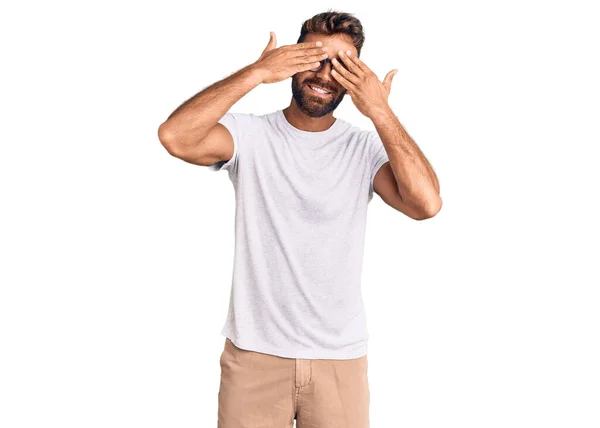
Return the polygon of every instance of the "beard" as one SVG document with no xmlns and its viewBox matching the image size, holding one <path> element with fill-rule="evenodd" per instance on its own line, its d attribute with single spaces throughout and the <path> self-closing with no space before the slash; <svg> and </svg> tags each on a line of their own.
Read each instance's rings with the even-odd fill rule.
<svg viewBox="0 0 600 428">
<path fill-rule="evenodd" d="M 309 92 L 311 90 L 305 85 L 312 80 L 308 79 L 302 82 L 301 83 L 297 73 L 292 78 L 292 91 L 293 97 L 300 110 L 302 111 L 310 117 L 318 118 L 326 115 L 336 109 L 343 99 L 346 92 L 346 90 L 342 89 L 339 94 L 332 92 L 330 97 L 326 98 L 320 97 Z"/>
</svg>

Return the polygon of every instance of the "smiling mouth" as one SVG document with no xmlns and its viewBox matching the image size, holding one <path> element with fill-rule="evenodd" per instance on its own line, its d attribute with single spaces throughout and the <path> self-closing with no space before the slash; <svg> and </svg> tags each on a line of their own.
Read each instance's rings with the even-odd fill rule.
<svg viewBox="0 0 600 428">
<path fill-rule="evenodd" d="M 308 83 L 307 86 L 309 88 L 310 92 L 316 95 L 318 95 L 322 97 L 327 97 L 331 96 L 332 92 L 331 91 L 327 91 L 327 93 L 319 92 L 320 91 L 312 88 L 316 88 Z"/>
</svg>

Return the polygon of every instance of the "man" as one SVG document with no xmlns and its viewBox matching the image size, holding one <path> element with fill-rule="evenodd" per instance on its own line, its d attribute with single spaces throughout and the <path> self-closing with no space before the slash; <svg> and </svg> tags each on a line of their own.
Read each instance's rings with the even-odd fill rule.
<svg viewBox="0 0 600 428">
<path fill-rule="evenodd" d="M 277 48 L 274 33 L 258 61 L 207 88 L 184 103 L 159 128 L 159 139 L 170 154 L 190 163 L 228 171 L 236 195 L 235 256 L 229 311 L 222 333 L 226 338 L 221 360 L 218 421 L 219 428 L 266 427 L 291 427 L 296 418 L 298 428 L 323 427 L 365 428 L 369 426 L 369 390 L 367 376 L 367 329 L 360 284 L 367 205 L 376 192 L 386 204 L 416 220 L 433 217 L 441 207 L 438 181 L 430 165 L 387 105 L 393 75 L 391 71 L 382 82 L 359 58 L 364 39 L 361 23 L 350 14 L 328 11 L 305 21 L 297 44 Z M 292 100 L 287 108 L 263 115 L 227 112 L 239 99 L 260 84 L 278 82 L 292 76 Z M 377 131 L 363 131 L 331 115 L 347 93 L 359 111 L 372 120 Z"/>
</svg>

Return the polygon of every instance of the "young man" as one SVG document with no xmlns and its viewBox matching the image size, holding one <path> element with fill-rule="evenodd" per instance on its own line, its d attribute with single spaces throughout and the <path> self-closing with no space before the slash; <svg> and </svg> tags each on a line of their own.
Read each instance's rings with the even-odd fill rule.
<svg viewBox="0 0 600 428">
<path fill-rule="evenodd" d="M 236 194 L 235 259 L 229 311 L 222 333 L 226 338 L 221 360 L 218 428 L 267 427 L 291 427 L 295 418 L 299 427 L 330 427 L 365 428 L 369 426 L 369 389 L 367 375 L 367 329 L 360 285 L 367 207 L 375 192 L 390 206 L 416 220 L 433 217 L 442 206 L 437 179 L 428 162 L 403 128 L 387 104 L 393 73 L 389 72 L 383 82 L 358 58 L 365 38 L 359 20 L 348 13 L 326 12 L 305 21 L 297 44 L 277 48 L 274 33 L 258 61 L 209 87 L 184 103 L 159 128 L 159 139 L 170 154 L 191 163 L 229 172 Z M 287 108 L 263 115 L 227 112 L 239 99 L 260 84 L 278 82 L 292 76 L 292 100 Z M 358 109 L 375 123 L 376 131 L 363 131 L 331 115 L 347 93 Z"/>
</svg>

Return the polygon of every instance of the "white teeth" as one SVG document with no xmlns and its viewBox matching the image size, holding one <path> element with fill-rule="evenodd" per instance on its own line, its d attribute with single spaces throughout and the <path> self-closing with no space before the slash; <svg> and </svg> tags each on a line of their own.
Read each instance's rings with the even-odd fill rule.
<svg viewBox="0 0 600 428">
<path fill-rule="evenodd" d="M 313 87 L 309 85 L 310 88 L 320 93 L 324 94 L 328 94 L 329 93 L 321 89 Z"/>
</svg>

